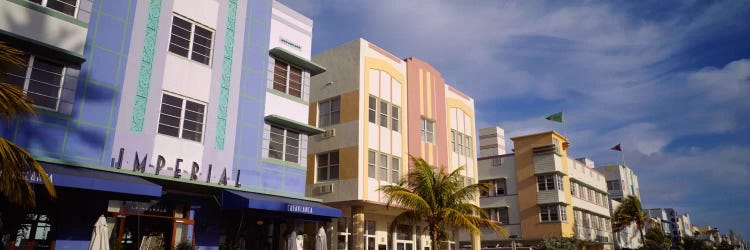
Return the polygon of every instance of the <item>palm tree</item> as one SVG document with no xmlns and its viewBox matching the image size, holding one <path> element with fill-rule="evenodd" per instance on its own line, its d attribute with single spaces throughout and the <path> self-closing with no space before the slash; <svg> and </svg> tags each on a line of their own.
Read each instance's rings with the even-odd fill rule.
<svg viewBox="0 0 750 250">
<path fill-rule="evenodd" d="M 614 231 L 619 232 L 634 223 L 641 237 L 641 241 L 645 246 L 644 231 L 646 225 L 651 219 L 643 211 L 639 198 L 635 196 L 629 195 L 623 199 L 622 203 L 616 210 L 613 215 L 612 222 Z M 631 236 L 635 238 L 635 235 Z"/>
<path fill-rule="evenodd" d="M 438 241 L 445 238 L 444 229 L 465 229 L 474 234 L 481 234 L 480 227 L 487 227 L 500 234 L 507 235 L 507 231 L 496 222 L 490 220 L 484 210 L 472 203 L 481 191 L 489 188 L 489 184 L 472 184 L 464 187 L 464 179 L 460 174 L 465 168 L 461 167 L 449 173 L 443 168 L 436 169 L 422 159 L 409 156 L 413 164 L 413 169 L 406 178 L 401 180 L 398 185 L 389 185 L 381 186 L 379 190 L 385 192 L 387 199 L 387 209 L 394 205 L 408 209 L 395 217 L 388 230 L 392 233 L 399 224 L 413 225 L 423 222 L 427 223 L 427 228 L 432 240 L 432 249 L 438 250 Z"/>
<path fill-rule="evenodd" d="M 28 173 L 36 173 L 41 178 L 48 193 L 51 198 L 56 198 L 56 193 L 54 187 L 41 165 L 26 150 L 4 138 L 0 137 L 0 182 L 0 194 L 6 198 L 10 203 L 24 207 L 35 207 L 35 195 L 32 185 L 27 181 L 26 177 Z M 9 122 L 18 117 L 28 115 L 37 115 L 32 105 L 32 100 L 20 89 L 13 85 L 6 83 L 0 83 L 0 119 L 5 119 Z M 0 77 L 7 67 L 21 67 L 24 63 L 21 57 L 24 53 L 3 43 L 0 43 Z"/>
</svg>

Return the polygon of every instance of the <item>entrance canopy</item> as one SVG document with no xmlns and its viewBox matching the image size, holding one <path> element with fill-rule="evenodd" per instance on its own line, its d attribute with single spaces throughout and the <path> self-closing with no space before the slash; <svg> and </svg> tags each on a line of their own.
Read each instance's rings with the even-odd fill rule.
<svg viewBox="0 0 750 250">
<path fill-rule="evenodd" d="M 162 187 L 139 177 L 118 173 L 79 167 L 75 167 L 52 163 L 44 162 L 40 163 L 49 176 L 54 186 L 76 188 L 121 193 L 159 197 L 162 195 Z M 29 178 L 32 183 L 41 184 L 40 178 Z"/>
<path fill-rule="evenodd" d="M 318 202 L 283 197 L 256 193 L 232 190 L 224 190 L 222 193 L 222 209 L 244 209 L 246 208 L 288 213 L 335 218 L 341 217 L 341 210 L 324 205 Z"/>
</svg>

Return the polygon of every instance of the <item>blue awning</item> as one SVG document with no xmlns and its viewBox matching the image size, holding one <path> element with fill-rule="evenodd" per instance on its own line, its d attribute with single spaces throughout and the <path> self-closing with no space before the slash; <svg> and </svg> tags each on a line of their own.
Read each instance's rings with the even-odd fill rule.
<svg viewBox="0 0 750 250">
<path fill-rule="evenodd" d="M 161 197 L 162 193 L 162 187 L 139 177 L 130 175 L 79 167 L 75 167 L 52 163 L 44 162 L 40 163 L 49 176 L 54 186 L 76 188 L 111 192 L 150 196 L 157 197 Z"/>
<path fill-rule="evenodd" d="M 224 190 L 222 193 L 222 209 L 243 209 L 247 208 L 290 213 L 304 215 L 308 215 L 337 218 L 342 216 L 341 210 L 324 205 L 318 202 L 283 197 L 263 194 L 232 190 Z"/>
</svg>

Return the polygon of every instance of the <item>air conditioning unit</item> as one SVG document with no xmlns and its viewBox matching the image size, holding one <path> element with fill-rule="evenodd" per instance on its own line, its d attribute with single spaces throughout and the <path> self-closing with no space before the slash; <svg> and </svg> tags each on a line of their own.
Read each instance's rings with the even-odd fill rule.
<svg viewBox="0 0 750 250">
<path fill-rule="evenodd" d="M 321 138 L 328 138 L 335 137 L 336 133 L 335 134 L 335 129 L 328 129 L 330 130 L 326 130 L 321 136 Z"/>
<path fill-rule="evenodd" d="M 332 184 L 327 184 L 316 187 L 319 194 L 330 193 L 332 192 Z"/>
</svg>

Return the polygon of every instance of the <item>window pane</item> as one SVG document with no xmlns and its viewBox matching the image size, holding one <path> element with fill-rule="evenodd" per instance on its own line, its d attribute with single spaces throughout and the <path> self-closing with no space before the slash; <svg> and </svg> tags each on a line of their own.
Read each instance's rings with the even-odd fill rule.
<svg viewBox="0 0 750 250">
<path fill-rule="evenodd" d="M 380 125 L 384 127 L 388 127 L 388 103 L 381 101 L 380 104 Z"/>
<path fill-rule="evenodd" d="M 286 84 L 287 74 L 287 70 L 288 64 L 285 63 L 277 59 L 276 61 L 275 59 L 274 74 L 274 81 L 273 88 L 276 90 L 286 93 L 286 89 L 287 83 Z"/>
<path fill-rule="evenodd" d="M 302 73 L 301 69 L 294 67 L 290 67 L 289 82 L 289 94 L 296 97 L 301 97 L 302 87 Z"/>
<path fill-rule="evenodd" d="M 400 179 L 400 159 L 395 157 L 393 158 L 392 159 L 391 167 L 392 171 L 391 182 L 396 183 L 398 183 Z"/>
<path fill-rule="evenodd" d="M 379 164 L 380 168 L 379 171 L 379 177 L 381 181 L 387 181 L 388 171 L 388 156 L 384 154 L 382 154 L 380 155 Z"/>
<path fill-rule="evenodd" d="M 329 168 L 330 175 L 330 179 L 338 179 L 339 169 L 339 165 L 331 165 Z"/>
<path fill-rule="evenodd" d="M 392 130 L 397 131 L 399 131 L 399 121 L 398 123 L 399 117 L 399 107 L 395 106 L 392 106 L 391 112 L 392 122 L 391 127 L 392 125 Z"/>
<path fill-rule="evenodd" d="M 282 159 L 284 140 L 284 129 L 278 127 L 272 126 L 270 132 L 269 153 L 269 157 L 277 159 Z"/>
<path fill-rule="evenodd" d="M 76 0 L 48 0 L 47 5 L 50 8 L 66 14 L 72 16 L 76 15 L 75 14 L 76 4 Z"/>
<path fill-rule="evenodd" d="M 375 178 L 376 174 L 375 175 L 376 170 L 376 166 L 375 168 L 376 162 L 376 153 L 373 151 L 368 151 L 368 177 L 371 178 Z"/>
<path fill-rule="evenodd" d="M 179 134 L 179 128 L 175 127 L 168 126 L 163 124 L 159 124 L 158 131 L 158 133 L 168 135 L 177 137 Z"/>
<path fill-rule="evenodd" d="M 374 123 L 376 123 L 376 107 L 377 103 L 376 98 L 375 98 L 371 96 L 369 98 L 368 108 L 369 106 L 369 115 L 368 113 L 369 118 L 369 122 Z"/>
<path fill-rule="evenodd" d="M 299 133 L 287 130 L 286 145 L 286 151 L 285 160 L 291 162 L 297 163 L 299 160 Z"/>
</svg>

